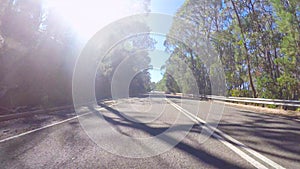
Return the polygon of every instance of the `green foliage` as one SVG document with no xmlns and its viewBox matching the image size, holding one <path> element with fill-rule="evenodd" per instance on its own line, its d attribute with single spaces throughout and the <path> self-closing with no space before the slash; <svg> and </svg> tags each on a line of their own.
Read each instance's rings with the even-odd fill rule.
<svg viewBox="0 0 300 169">
<path fill-rule="evenodd" d="M 5 107 L 28 106 L 33 106 L 42 105 L 46 107 L 64 105 L 72 103 L 72 76 L 77 56 L 78 56 L 83 45 L 79 38 L 70 25 L 62 17 L 57 14 L 55 9 L 45 7 L 42 0 L 0 0 L 0 105 Z M 123 45 L 113 53 L 112 62 L 105 62 L 99 66 L 101 71 L 97 73 L 96 80 L 96 93 L 101 93 L 101 97 L 110 97 L 110 83 L 113 73 L 120 62 L 130 54 Z M 131 85 L 135 90 L 131 93 L 142 92 L 150 91 L 150 76 L 147 71 L 143 71 L 135 77 Z M 133 57 L 132 69 L 136 70 L 149 65 L 150 60 L 147 56 L 147 51 L 143 53 L 137 53 Z M 153 49 L 153 42 L 147 35 L 131 39 L 133 50 L 141 49 L 146 46 Z M 141 29 L 145 30 L 148 27 L 139 21 L 134 25 L 130 25 L 126 28 L 118 29 L 120 32 L 115 32 L 114 36 L 118 36 L 128 29 Z M 145 0 L 143 4 L 146 10 L 148 10 L 149 1 Z"/>
<path fill-rule="evenodd" d="M 163 79 L 162 79 L 158 82 L 156 83 L 155 90 L 160 91 L 167 91 L 166 84 L 166 78 L 164 75 Z"/>
<path fill-rule="evenodd" d="M 155 42 L 150 36 L 146 35 L 140 35 L 124 40 L 126 41 L 121 42 L 115 46 L 110 51 L 103 60 L 99 61 L 100 66 L 97 71 L 96 82 L 96 97 L 99 99 L 111 97 L 111 87 L 112 79 L 119 66 L 125 66 L 127 71 L 125 75 L 129 74 L 136 75 L 132 80 L 129 86 L 129 95 L 136 95 L 147 92 L 151 91 L 151 86 L 150 75 L 148 71 L 144 69 L 149 67 L 151 61 L 146 50 L 152 50 Z M 115 37 L 116 35 L 123 36 L 127 32 L 134 30 L 139 30 L 143 31 L 148 30 L 147 26 L 138 22 L 134 25 L 130 25 L 124 26 L 120 33 L 118 28 L 114 32 Z M 127 80 L 128 77 L 124 77 L 124 81 Z M 121 84 L 122 80 L 118 79 Z"/>
<path fill-rule="evenodd" d="M 249 97 L 250 95 L 249 96 L 249 91 L 247 90 L 242 90 L 232 89 L 234 90 L 230 90 L 230 95 L 234 97 Z"/>
<path fill-rule="evenodd" d="M 268 108 L 271 108 L 274 109 L 278 107 L 275 105 L 267 105 Z"/>
<path fill-rule="evenodd" d="M 173 23 L 165 43 L 166 49 L 171 55 L 165 66 L 165 74 L 162 80 L 155 85 L 155 90 L 189 93 L 211 94 L 212 90 L 211 81 L 222 82 L 218 76 L 219 70 L 223 69 L 225 73 L 227 94 L 233 96 L 242 96 L 251 97 L 257 91 L 256 97 L 275 99 L 300 99 L 300 7 L 299 0 L 234 1 L 216 0 L 195 0 L 185 2 L 175 15 L 180 19 L 175 19 Z M 76 59 L 82 47 L 69 25 L 56 15 L 54 10 L 44 9 L 41 0 L 0 0 L 0 104 L 6 106 L 35 105 L 59 105 L 72 103 L 71 90 L 72 73 Z M 154 86 L 150 81 L 149 71 L 139 71 L 143 68 L 148 67 L 150 63 L 147 50 L 152 50 L 155 42 L 148 35 L 139 36 L 118 45 L 104 61 L 100 63 L 96 78 L 96 87 L 97 98 L 110 97 L 110 87 L 111 79 L 119 64 L 127 57 L 132 57 L 130 64 L 133 72 L 139 72 L 130 85 L 131 94 L 150 91 Z M 133 25 L 129 25 L 115 32 L 115 36 L 120 36 L 130 30 L 149 30 L 146 25 L 138 21 Z M 223 64 L 218 64 L 216 60 L 211 60 L 212 56 L 216 56 Z M 148 10 L 149 1 L 145 0 L 145 11 Z"/>
<path fill-rule="evenodd" d="M 276 0 L 260 1 L 256 0 L 252 1 L 225 1 L 221 0 L 213 1 L 186 1 L 177 13 L 178 18 L 186 20 L 192 24 L 180 24 L 181 20 L 175 20 L 169 34 L 174 35 L 187 44 L 192 50 L 176 40 L 168 39 L 166 45 L 170 52 L 177 55 L 188 64 L 193 73 L 197 78 L 197 82 L 200 93 L 204 91 L 209 91 L 209 85 L 202 86 L 200 85 L 209 83 L 210 78 L 205 78 L 216 74 L 211 69 L 214 65 L 202 62 L 207 54 L 196 53 L 193 51 L 204 51 L 209 46 L 200 46 L 205 42 L 209 41 L 213 48 L 209 49 L 218 56 L 222 63 L 226 78 L 226 82 L 227 94 L 233 96 L 251 96 L 274 99 L 299 99 L 300 95 L 300 17 L 300 5 L 298 0 Z M 203 71 L 205 67 L 211 67 Z"/>
</svg>

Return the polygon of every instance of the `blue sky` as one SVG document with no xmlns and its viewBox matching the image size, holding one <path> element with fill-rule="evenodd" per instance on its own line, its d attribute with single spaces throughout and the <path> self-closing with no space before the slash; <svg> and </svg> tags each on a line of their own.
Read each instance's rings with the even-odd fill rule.
<svg viewBox="0 0 300 169">
<path fill-rule="evenodd" d="M 163 44 L 165 39 L 165 37 L 161 36 L 154 36 L 151 38 L 154 38 L 157 42 L 155 51 L 149 53 L 149 55 L 151 59 L 151 65 L 155 68 L 152 70 L 148 70 L 151 75 L 151 81 L 153 82 L 157 82 L 162 79 L 164 71 L 160 71 L 161 66 L 165 64 L 165 61 L 169 58 L 169 54 L 165 53 Z M 165 14 L 174 15 L 184 2 L 186 0 L 151 0 L 151 7 L 150 5 L 151 12 L 156 13 L 160 13 Z"/>
<path fill-rule="evenodd" d="M 150 5 L 151 12 L 157 13 L 161 13 L 165 14 L 174 15 L 176 12 L 181 6 L 184 2 L 186 0 L 151 0 L 151 7 Z"/>
</svg>

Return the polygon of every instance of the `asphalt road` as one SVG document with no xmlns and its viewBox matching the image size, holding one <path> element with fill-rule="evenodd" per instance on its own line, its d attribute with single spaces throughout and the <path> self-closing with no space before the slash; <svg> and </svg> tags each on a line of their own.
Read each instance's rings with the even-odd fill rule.
<svg viewBox="0 0 300 169">
<path fill-rule="evenodd" d="M 80 108 L 84 113 L 79 117 L 64 116 L 64 118 L 55 118 L 56 121 L 33 128 L 24 133 L 20 132 L 6 137 L 1 135 L 0 146 L 0 169 L 11 168 L 231 168 L 299 168 L 300 164 L 300 122 L 295 120 L 273 115 L 252 112 L 229 107 L 219 103 L 176 98 L 165 98 L 156 96 L 150 97 L 140 97 L 116 100 L 114 105 L 108 105 L 102 104 Z M 34 123 L 32 120 L 27 123 Z M 10 129 L 15 125 L 11 124 Z"/>
</svg>

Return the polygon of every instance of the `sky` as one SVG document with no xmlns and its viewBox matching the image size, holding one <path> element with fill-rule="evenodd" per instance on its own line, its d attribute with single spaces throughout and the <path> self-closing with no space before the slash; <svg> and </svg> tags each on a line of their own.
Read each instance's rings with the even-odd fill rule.
<svg viewBox="0 0 300 169">
<path fill-rule="evenodd" d="M 149 55 L 151 59 L 151 64 L 154 68 L 153 70 L 149 70 L 149 72 L 151 76 L 151 81 L 153 82 L 157 82 L 162 79 L 164 72 L 164 70 L 160 70 L 161 66 L 165 65 L 165 61 L 169 58 L 169 54 L 165 52 L 164 51 L 164 46 L 163 44 L 165 40 L 165 37 L 161 36 L 152 36 L 157 42 L 155 51 L 149 53 Z M 177 11 L 181 6 L 184 2 L 184 0 L 151 0 L 150 10 L 154 13 L 159 13 L 171 15 L 175 15 Z"/>
<path fill-rule="evenodd" d="M 184 2 L 184 0 L 151 0 L 151 4 L 150 6 L 151 12 L 157 13 L 161 13 L 165 14 L 174 15 L 176 12 L 181 6 Z"/>
<path fill-rule="evenodd" d="M 105 2 L 98 0 L 43 0 L 45 8 L 50 8 L 55 9 L 58 14 L 75 29 L 76 33 L 77 31 L 83 39 L 88 39 L 92 36 L 98 31 L 105 26 L 117 20 L 127 16 L 138 13 L 143 11 L 143 8 L 141 6 L 141 1 L 135 0 L 110 0 Z M 151 0 L 151 7 L 150 5 L 151 12 L 167 14 L 174 15 L 179 7 L 183 4 L 184 0 Z"/>
<path fill-rule="evenodd" d="M 151 59 L 151 64 L 153 67 L 153 69 L 151 70 L 149 70 L 150 76 L 151 74 L 151 81 L 153 82 L 157 82 L 161 80 L 163 76 L 164 72 L 164 70 L 161 70 L 161 68 L 165 63 L 168 60 L 169 56 L 170 55 L 162 50 L 154 50 L 149 52 L 149 56 Z"/>
<path fill-rule="evenodd" d="M 105 2 L 98 0 L 44 0 L 44 7 L 54 9 L 57 14 L 61 16 L 63 20 L 73 27 L 83 42 L 87 41 L 97 32 L 107 25 L 124 17 L 139 13 L 143 11 L 141 5 L 141 1 L 135 0 L 111 0 Z M 184 2 L 184 0 L 151 0 L 150 8 L 151 12 L 156 13 L 167 14 L 173 16 L 181 6 Z M 150 57 L 152 58 L 153 62 L 152 64 L 155 64 L 158 69 L 150 71 L 151 77 L 151 81 L 155 82 L 159 81 L 162 77 L 163 72 L 158 71 L 164 63 L 168 57 L 167 55 L 161 52 L 159 53 L 152 53 Z M 165 39 L 164 37 L 154 37 L 158 42 L 156 46 L 157 50 L 164 51 L 163 43 Z M 72 5 L 70 8 L 70 3 Z M 159 59 L 160 63 L 158 64 Z"/>
<path fill-rule="evenodd" d="M 89 40 L 93 35 L 104 27 L 124 17 L 143 12 L 144 10 L 142 7 L 142 1 L 136 0 L 111 0 L 107 1 L 97 0 L 43 0 L 44 6 L 45 8 L 49 8 L 54 10 L 62 19 L 70 25 L 83 41 Z"/>
</svg>

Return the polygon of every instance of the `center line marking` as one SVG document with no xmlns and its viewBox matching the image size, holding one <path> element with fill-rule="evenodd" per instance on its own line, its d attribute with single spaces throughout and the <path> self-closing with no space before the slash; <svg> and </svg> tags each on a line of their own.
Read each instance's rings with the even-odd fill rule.
<svg viewBox="0 0 300 169">
<path fill-rule="evenodd" d="M 259 153 L 255 151 L 239 141 L 226 134 L 220 130 L 207 124 L 205 121 L 191 113 L 181 107 L 170 100 L 166 98 L 165 98 L 169 104 L 170 104 L 185 115 L 198 124 L 199 122 L 204 124 L 205 129 L 210 131 L 208 132 L 214 131 L 212 135 L 224 144 L 229 148 L 235 152 L 241 157 L 243 158 L 257 168 L 261 169 L 262 168 L 268 168 L 245 153 L 235 146 L 229 142 L 223 139 L 224 138 L 236 144 L 241 146 L 241 148 L 250 153 L 259 159 L 263 161 L 269 165 L 277 169 L 285 169 L 285 168 L 275 162 L 271 160 Z"/>
</svg>

